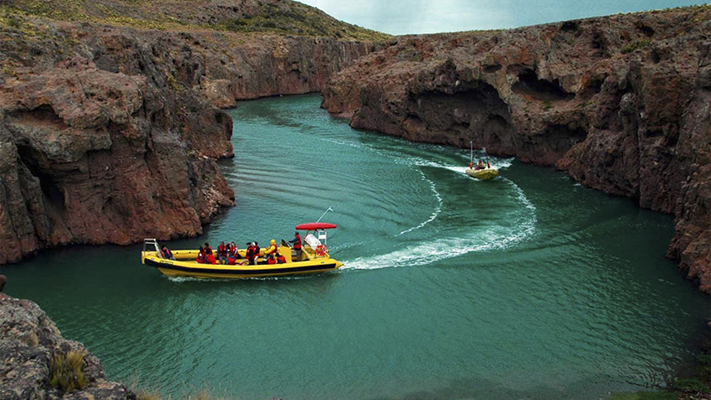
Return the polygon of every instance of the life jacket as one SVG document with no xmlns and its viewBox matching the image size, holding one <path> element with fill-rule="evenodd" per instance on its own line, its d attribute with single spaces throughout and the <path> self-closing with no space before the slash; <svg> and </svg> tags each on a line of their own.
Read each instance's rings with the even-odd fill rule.
<svg viewBox="0 0 711 400">
<path fill-rule="evenodd" d="M 295 238 L 293 248 L 297 250 L 300 250 L 302 247 L 301 241 L 301 237 L 298 235 L 296 235 Z"/>
<path fill-rule="evenodd" d="M 277 262 L 280 263 L 286 263 L 286 259 L 285 258 L 282 254 L 278 254 L 277 257 Z"/>
<path fill-rule="evenodd" d="M 247 249 L 246 253 L 247 259 L 251 260 L 255 258 L 254 250 L 254 246 L 252 246 L 250 245 Z"/>
<path fill-rule="evenodd" d="M 225 255 L 226 257 L 227 253 L 227 247 L 224 245 L 220 244 L 218 247 L 218 255 L 220 256 Z"/>
<path fill-rule="evenodd" d="M 205 256 L 204 252 L 199 252 L 196 261 L 198 263 L 204 263 L 205 261 Z"/>
<path fill-rule="evenodd" d="M 268 247 L 265 253 L 265 256 L 271 254 L 275 254 L 277 251 L 277 245 L 275 244 L 271 245 L 269 246 L 271 247 Z"/>
<path fill-rule="evenodd" d="M 212 253 L 208 254 L 206 259 L 206 263 L 211 264 L 215 264 L 217 263 L 216 260 L 212 254 L 210 254 Z"/>
<path fill-rule="evenodd" d="M 267 264 L 276 264 L 276 259 L 273 257 L 268 257 L 267 262 Z"/>
<path fill-rule="evenodd" d="M 172 252 L 168 249 L 166 248 L 165 250 L 161 250 L 162 257 L 166 259 L 170 259 L 174 257 L 173 256 Z"/>
<path fill-rule="evenodd" d="M 231 246 L 229 250 L 229 254 L 234 258 L 238 258 L 240 257 L 238 252 L 238 248 L 235 246 Z"/>
<path fill-rule="evenodd" d="M 208 254 L 212 254 L 213 252 L 212 248 L 208 246 L 204 248 L 204 249 L 206 255 Z"/>
</svg>

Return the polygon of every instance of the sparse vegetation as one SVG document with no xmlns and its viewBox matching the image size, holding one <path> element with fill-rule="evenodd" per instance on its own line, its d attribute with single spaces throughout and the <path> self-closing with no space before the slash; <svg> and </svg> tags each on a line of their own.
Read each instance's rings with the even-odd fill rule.
<svg viewBox="0 0 711 400">
<path fill-rule="evenodd" d="M 629 53 L 648 47 L 650 44 L 650 40 L 646 39 L 642 39 L 644 40 L 637 40 L 629 43 L 621 48 L 621 53 L 625 54 Z"/>
<path fill-rule="evenodd" d="M 276 4 L 261 4 L 257 10 L 245 8 L 217 6 L 211 2 L 196 0 L 191 2 L 178 0 L 158 0 L 154 1 L 138 0 L 66 0 L 59 2 L 49 2 L 41 0 L 8 0 L 0 4 L 0 22 L 7 26 L 17 27 L 23 17 L 38 17 L 46 19 L 130 27 L 141 30 L 206 30 L 229 31 L 243 33 L 270 33 L 280 35 L 323 37 L 330 37 L 346 40 L 383 41 L 390 39 L 388 35 L 339 21 L 315 8 L 296 2 L 283 2 Z"/>
<path fill-rule="evenodd" d="M 82 369 L 86 353 L 82 350 L 71 350 L 65 354 L 60 351 L 55 352 L 52 356 L 50 363 L 50 384 L 54 387 L 58 388 L 68 393 L 85 388 L 87 384 L 85 376 Z"/>
</svg>

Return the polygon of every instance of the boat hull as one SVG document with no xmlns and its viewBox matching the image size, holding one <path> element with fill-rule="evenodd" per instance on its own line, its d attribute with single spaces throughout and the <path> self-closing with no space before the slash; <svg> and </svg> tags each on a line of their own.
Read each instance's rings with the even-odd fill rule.
<svg viewBox="0 0 711 400">
<path fill-rule="evenodd" d="M 478 169 L 480 170 L 472 169 L 467 169 L 466 174 L 474 178 L 482 180 L 488 180 L 498 176 L 498 171 L 493 168 L 487 168 L 483 169 Z"/>
<path fill-rule="evenodd" d="M 163 259 L 155 251 L 142 253 L 143 264 L 157 268 L 163 275 L 202 278 L 212 278 L 239 279 L 259 277 L 285 276 L 318 273 L 339 269 L 344 264 L 331 258 L 327 255 L 322 257 L 315 257 L 311 254 L 304 254 L 308 259 L 301 261 L 293 261 L 281 264 L 233 265 L 209 264 L 198 263 L 194 261 L 197 251 L 174 251 L 177 260 Z M 245 262 L 244 258 L 239 261 Z"/>
</svg>

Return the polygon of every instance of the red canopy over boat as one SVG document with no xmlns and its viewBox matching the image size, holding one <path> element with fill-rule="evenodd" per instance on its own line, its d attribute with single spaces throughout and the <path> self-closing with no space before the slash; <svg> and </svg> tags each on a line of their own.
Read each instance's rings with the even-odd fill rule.
<svg viewBox="0 0 711 400">
<path fill-rule="evenodd" d="M 307 230 L 328 229 L 332 229 L 337 227 L 337 225 L 329 223 L 315 222 L 311 223 L 307 223 L 301 224 L 296 226 L 295 230 Z"/>
</svg>

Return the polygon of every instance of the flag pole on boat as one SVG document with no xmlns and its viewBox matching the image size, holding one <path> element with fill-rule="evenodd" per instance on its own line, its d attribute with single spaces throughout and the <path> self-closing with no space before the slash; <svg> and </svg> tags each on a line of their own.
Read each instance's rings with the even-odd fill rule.
<svg viewBox="0 0 711 400">
<path fill-rule="evenodd" d="M 334 210 L 329 206 L 328 208 L 321 216 L 316 222 L 320 222 L 322 218 L 326 215 L 327 212 L 332 211 Z"/>
</svg>

